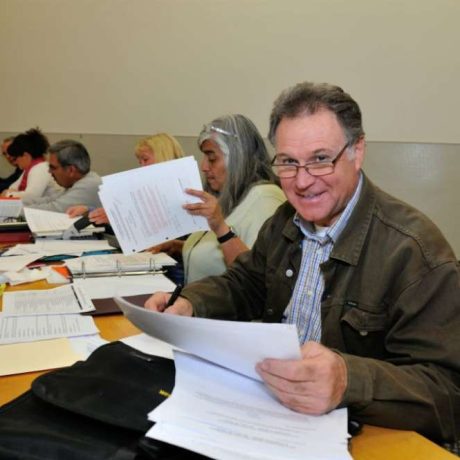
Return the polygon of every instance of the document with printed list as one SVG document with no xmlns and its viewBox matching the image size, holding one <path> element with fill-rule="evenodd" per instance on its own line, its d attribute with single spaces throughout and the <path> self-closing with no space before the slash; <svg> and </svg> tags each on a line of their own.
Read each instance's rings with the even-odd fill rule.
<svg viewBox="0 0 460 460">
<path fill-rule="evenodd" d="M 120 245 L 124 254 L 140 251 L 172 239 L 197 231 L 210 230 L 207 221 L 203 216 L 192 216 L 181 207 L 186 203 L 201 202 L 197 198 L 187 194 L 184 189 L 190 188 L 202 190 L 202 185 L 197 163 L 193 157 L 183 158 L 123 172 L 103 177 L 103 183 L 99 191 L 99 196 Z"/>
</svg>

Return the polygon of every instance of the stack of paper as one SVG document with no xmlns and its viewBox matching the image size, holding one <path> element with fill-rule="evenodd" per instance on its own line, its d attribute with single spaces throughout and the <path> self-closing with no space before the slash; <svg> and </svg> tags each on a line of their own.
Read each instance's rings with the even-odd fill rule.
<svg viewBox="0 0 460 460">
<path fill-rule="evenodd" d="M 137 307 L 122 299 L 117 299 L 117 303 L 125 314 L 136 326 L 155 337 L 196 356 L 175 352 L 176 378 L 173 393 L 168 399 L 149 414 L 149 419 L 156 422 L 146 436 L 183 447 L 216 459 L 228 460 L 239 459 L 294 459 L 302 460 L 306 458 L 345 460 L 352 459 L 347 449 L 347 409 L 337 410 L 322 416 L 310 416 L 294 412 L 281 405 L 269 392 L 255 371 L 255 365 L 265 358 L 300 359 L 300 349 L 295 326 L 286 324 L 245 323 L 176 316 L 154 312 Z"/>
<path fill-rule="evenodd" d="M 30 208 L 25 207 L 24 210 L 25 217 L 28 225 L 31 231 L 35 236 L 40 237 L 62 238 L 64 232 L 80 218 L 70 218 L 66 213 L 62 213 Z M 105 231 L 103 227 L 95 227 L 91 225 L 80 232 L 81 236 L 86 236 Z"/>
<path fill-rule="evenodd" d="M 99 196 L 105 210 L 122 249 L 125 254 L 140 251 L 172 239 L 197 231 L 208 230 L 209 226 L 206 219 L 200 216 L 192 216 L 181 207 L 186 203 L 201 201 L 184 192 L 186 188 L 202 190 L 201 180 L 196 160 L 192 156 L 144 167 L 107 176 L 102 178 L 103 183 L 99 192 Z"/>
<path fill-rule="evenodd" d="M 20 198 L 8 197 L 2 197 L 0 200 L 0 219 L 5 218 L 17 218 L 21 214 L 22 208 L 22 202 Z"/>
</svg>

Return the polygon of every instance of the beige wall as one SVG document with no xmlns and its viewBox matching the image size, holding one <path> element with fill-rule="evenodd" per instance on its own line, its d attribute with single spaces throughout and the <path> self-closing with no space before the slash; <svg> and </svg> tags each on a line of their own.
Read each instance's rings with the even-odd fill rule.
<svg viewBox="0 0 460 460">
<path fill-rule="evenodd" d="M 460 56 L 457 49 L 460 42 L 460 1 L 456 0 L 59 0 L 0 0 L 0 131 L 19 131 L 38 124 L 47 132 L 65 133 L 138 134 L 165 131 L 185 136 L 196 135 L 204 121 L 224 113 L 241 112 L 252 118 L 264 134 L 267 130 L 267 115 L 274 98 L 283 88 L 305 79 L 338 83 L 352 93 L 363 109 L 368 140 L 376 141 L 460 143 L 457 109 L 460 105 Z"/>
</svg>

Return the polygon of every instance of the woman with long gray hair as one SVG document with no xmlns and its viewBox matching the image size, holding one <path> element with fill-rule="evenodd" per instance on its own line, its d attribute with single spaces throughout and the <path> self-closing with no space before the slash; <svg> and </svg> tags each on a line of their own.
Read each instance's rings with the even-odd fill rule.
<svg viewBox="0 0 460 460">
<path fill-rule="evenodd" d="M 270 158 L 262 138 L 252 121 L 242 115 L 237 114 L 219 117 L 203 127 L 198 139 L 198 145 L 203 154 L 201 169 L 206 181 L 205 191 L 187 189 L 187 193 L 199 198 L 201 202 L 183 205 L 190 214 L 204 216 L 208 221 L 211 231 L 192 233 L 185 242 L 177 241 L 158 246 L 158 250 L 167 250 L 171 253 L 182 251 L 186 283 L 211 275 L 217 275 L 223 273 L 228 265 L 241 253 L 251 248 L 262 225 L 286 199 L 278 184 L 270 166 Z"/>
</svg>

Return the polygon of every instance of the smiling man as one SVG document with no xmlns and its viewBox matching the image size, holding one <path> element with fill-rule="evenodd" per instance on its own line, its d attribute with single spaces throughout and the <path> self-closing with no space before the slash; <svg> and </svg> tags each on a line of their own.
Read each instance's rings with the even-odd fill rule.
<svg viewBox="0 0 460 460">
<path fill-rule="evenodd" d="M 98 174 L 90 170 L 91 163 L 89 155 L 84 145 L 79 142 L 72 140 L 64 140 L 54 144 L 49 147 L 49 170 L 55 181 L 64 189 L 50 196 L 37 198 L 22 199 L 24 206 L 45 210 L 60 212 L 65 212 L 70 206 L 79 205 L 84 205 L 90 208 L 96 208 L 101 206 L 98 194 L 98 189 L 101 183 L 101 179 Z"/>
<path fill-rule="evenodd" d="M 305 82 L 283 92 L 275 102 L 270 119 L 270 139 L 277 150 L 272 164 L 288 200 L 262 228 L 252 250 L 241 255 L 223 276 L 205 279 L 187 286 L 172 306 L 165 306 L 171 294 L 157 293 L 146 302 L 147 308 L 177 314 L 243 320 L 261 319 L 267 322 L 296 323 L 303 359 L 291 361 L 267 359 L 257 365 L 257 369 L 263 380 L 280 402 L 293 410 L 309 414 L 322 414 L 338 407 L 348 407 L 351 417 L 364 423 L 417 431 L 439 443 L 455 443 L 460 437 L 460 278 L 455 255 L 437 227 L 420 212 L 377 188 L 360 170 L 366 150 L 360 110 L 356 102 L 338 86 Z"/>
</svg>

